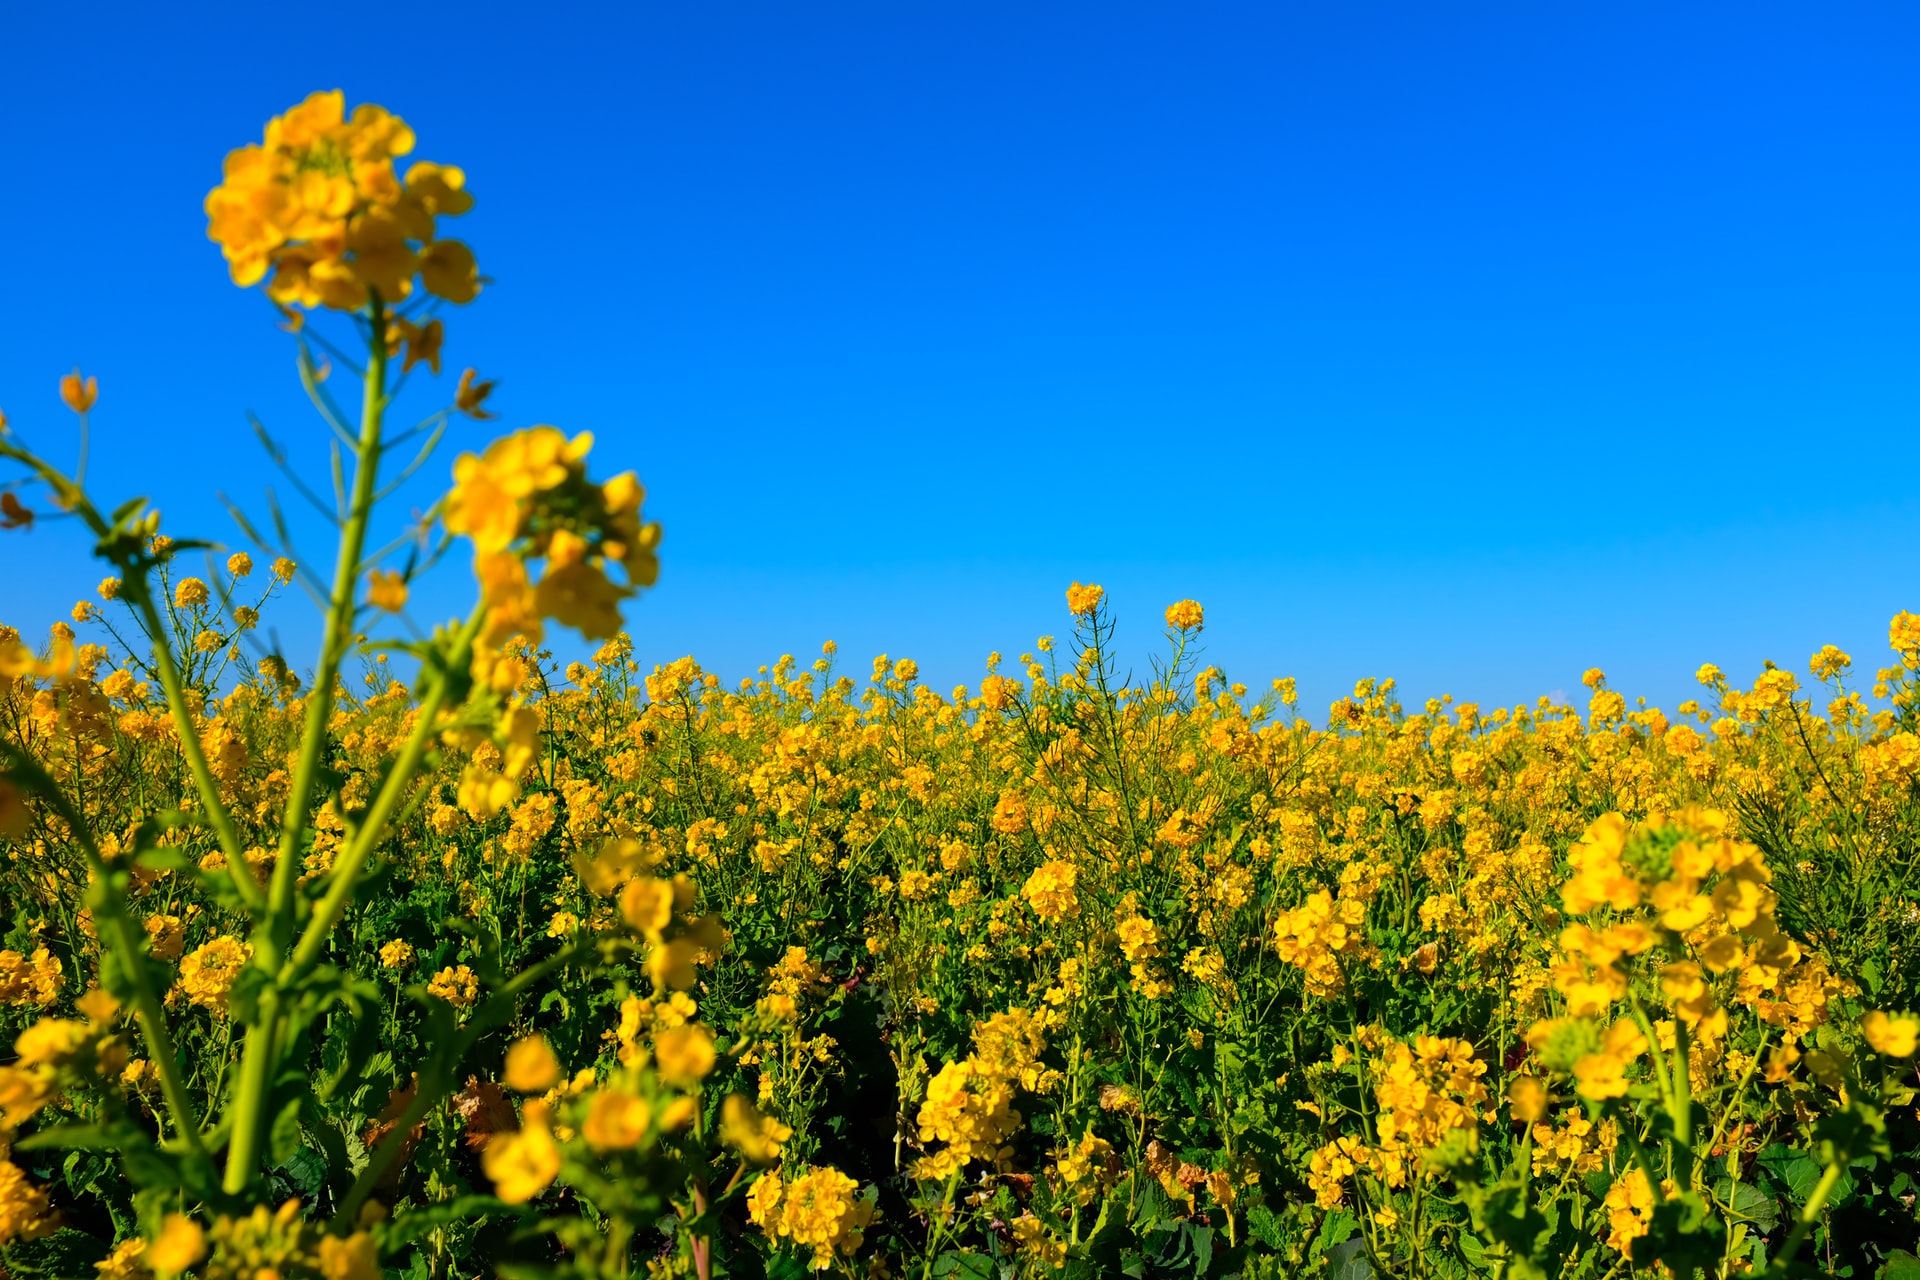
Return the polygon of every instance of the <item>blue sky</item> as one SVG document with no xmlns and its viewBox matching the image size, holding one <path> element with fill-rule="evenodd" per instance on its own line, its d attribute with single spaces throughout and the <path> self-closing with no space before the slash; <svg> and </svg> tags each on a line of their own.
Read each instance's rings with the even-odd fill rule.
<svg viewBox="0 0 1920 1280">
<path fill-rule="evenodd" d="M 666 529 L 661 585 L 629 613 L 643 660 L 692 654 L 730 677 L 833 637 L 856 672 L 874 652 L 915 656 L 936 683 L 977 682 L 984 654 L 1064 630 L 1067 581 L 1103 581 L 1143 657 L 1172 599 L 1203 600 L 1210 658 L 1250 684 L 1291 673 L 1317 708 L 1365 675 L 1397 675 L 1406 691 L 1508 703 L 1567 688 L 1598 664 L 1621 690 L 1672 706 L 1707 659 L 1746 679 L 1766 657 L 1796 668 L 1828 640 L 1877 666 L 1891 612 L 1919 605 L 1920 500 L 1905 477 L 1916 410 L 1920 98 L 1909 74 L 1920 10 L 1897 4 L 990 4 L 406 6 L 388 31 L 333 28 L 299 6 L 12 5 L 0 20 L 0 129 L 10 179 L 1 210 L 0 409 L 49 453 L 71 426 L 53 388 L 76 362 L 101 379 L 94 489 L 154 496 L 174 533 L 240 540 L 211 491 L 250 503 L 273 478 L 245 423 L 255 410 L 324 484 L 325 448 L 264 302 L 229 285 L 200 208 L 224 154 L 314 87 L 386 104 L 416 127 L 420 156 L 464 166 L 479 203 L 462 228 L 496 285 L 450 320 L 450 361 L 499 378 L 503 423 L 594 430 L 601 470 L 636 468 Z M 0 615 L 39 630 L 100 577 L 70 529 L 0 540 Z M 463 610 L 469 579 L 453 564 L 417 596 L 424 620 Z M 277 618 L 290 642 L 311 622 L 297 598 Z"/>
</svg>

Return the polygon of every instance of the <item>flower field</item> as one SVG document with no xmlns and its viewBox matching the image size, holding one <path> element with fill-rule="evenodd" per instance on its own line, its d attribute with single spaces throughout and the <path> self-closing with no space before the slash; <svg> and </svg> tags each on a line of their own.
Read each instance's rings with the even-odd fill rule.
<svg viewBox="0 0 1920 1280">
<path fill-rule="evenodd" d="M 0 436 L 8 540 L 50 517 L 84 521 L 110 575 L 49 634 L 0 635 L 0 1269 L 7 1276 L 240 1278 L 794 1276 L 1624 1277 L 1632 1274 L 1920 1277 L 1920 1126 L 1914 1079 L 1920 971 L 1920 617 L 1894 617 L 1886 666 L 1865 680 L 1837 648 L 1738 679 L 1703 666 L 1699 697 L 1666 711 L 1634 703 L 1590 670 L 1579 705 L 1402 704 L 1384 679 L 1307 716 L 1287 679 L 1251 689 L 1204 663 L 1202 605 L 1173 603 L 1156 655 L 1115 653 L 1113 600 L 1074 582 L 1050 636 L 950 692 L 927 687 L 912 659 L 783 658 L 742 683 L 637 651 L 621 623 L 655 575 L 658 538 L 633 475 L 589 479 L 592 438 L 534 426 L 456 461 L 447 498 L 386 551 L 373 545 L 384 481 L 429 454 L 452 415 L 491 416 L 474 370 L 413 440 L 386 421 L 405 374 L 441 363 L 449 308 L 483 292 L 474 253 L 439 229 L 473 203 L 460 169 L 399 161 L 415 141 L 398 117 L 318 93 L 231 157 L 207 210 L 234 279 L 281 308 L 318 413 L 346 444 L 331 578 L 246 524 L 255 552 L 175 539 L 138 500 L 106 509 L 19 433 Z M 409 584 L 437 559 L 470 557 L 478 596 L 471 615 L 404 640 Z M 322 602 L 314 668 L 299 672 L 255 640 L 300 626 L 299 585 Z M 83 432 L 101 392 L 76 373 L 61 389 Z M 549 629 L 598 644 L 590 662 L 555 662 Z M 358 421 L 332 398 L 330 376 L 360 380 Z"/>
</svg>

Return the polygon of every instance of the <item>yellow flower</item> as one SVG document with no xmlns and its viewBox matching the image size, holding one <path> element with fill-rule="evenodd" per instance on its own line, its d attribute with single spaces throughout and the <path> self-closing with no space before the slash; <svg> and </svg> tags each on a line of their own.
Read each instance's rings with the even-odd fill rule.
<svg viewBox="0 0 1920 1280">
<path fill-rule="evenodd" d="M 247 288 L 266 280 L 269 296 L 282 305 L 359 310 L 377 294 L 389 304 L 409 295 L 416 271 L 430 291 L 457 302 L 470 301 L 480 285 L 476 266 L 466 246 L 438 238 L 437 218 L 464 214 L 473 204 L 459 169 L 417 162 L 401 180 L 392 162 L 412 150 L 416 138 L 403 121 L 375 105 L 363 104 L 347 115 L 342 93 L 320 92 L 266 125 L 262 144 L 243 147 L 228 154 L 222 181 L 205 199 L 209 237 L 220 245 L 234 283 Z"/>
<path fill-rule="evenodd" d="M 49 1072 L 25 1069 L 15 1066 L 0 1066 L 0 1123 L 0 1127 L 22 1125 L 51 1101 L 54 1093 L 54 1083 Z"/>
<path fill-rule="evenodd" d="M 181 608 L 195 608 L 207 603 L 211 595 L 206 583 L 195 577 L 182 578 L 176 585 L 173 598 L 175 606 Z"/>
<path fill-rule="evenodd" d="M 601 1152 L 632 1149 L 645 1138 L 653 1117 L 651 1105 L 643 1098 L 616 1088 L 606 1088 L 596 1091 L 590 1100 L 581 1135 L 594 1150 Z"/>
<path fill-rule="evenodd" d="M 1083 585 L 1076 581 L 1070 585 L 1067 594 L 1067 600 L 1070 613 L 1077 616 L 1091 616 L 1098 608 L 1104 596 L 1104 589 L 1097 585 Z"/>
<path fill-rule="evenodd" d="M 529 1102 L 524 1110 L 521 1128 L 515 1132 L 497 1132 L 491 1135 L 482 1154 L 482 1168 L 495 1187 L 495 1193 L 501 1200 L 515 1204 L 524 1203 L 545 1190 L 560 1173 L 561 1154 L 547 1121 L 547 1109 L 541 1102 Z"/>
<path fill-rule="evenodd" d="M 505 1059 L 504 1082 L 508 1088 L 523 1093 L 542 1093 L 549 1089 L 561 1078 L 562 1068 L 544 1037 L 535 1033 L 518 1040 L 508 1049 Z"/>
<path fill-rule="evenodd" d="M 1894 616 L 1889 625 L 1889 644 L 1892 649 L 1903 654 L 1920 652 L 1920 616 L 1903 610 Z"/>
<path fill-rule="evenodd" d="M 779 1157 L 784 1142 L 791 1137 L 792 1130 L 775 1118 L 762 1114 L 752 1102 L 738 1094 L 729 1094 L 722 1106 L 721 1140 L 754 1164 L 771 1164 Z"/>
<path fill-rule="evenodd" d="M 186 934 L 183 920 L 179 915 L 157 914 L 146 918 L 144 928 L 148 935 L 151 953 L 155 958 L 170 962 L 178 959 L 183 954 Z"/>
<path fill-rule="evenodd" d="M 187 955 L 180 963 L 177 987 L 188 1000 L 222 1017 L 226 1016 L 228 993 L 252 954 L 251 945 L 232 937 L 223 936 L 214 939 Z"/>
<path fill-rule="evenodd" d="M 1021 891 L 1038 917 L 1055 923 L 1078 909 L 1075 892 L 1078 870 L 1073 863 L 1055 858 L 1043 864 L 1029 876 Z"/>
<path fill-rule="evenodd" d="M 60 384 L 60 394 L 67 407 L 77 414 L 87 413 L 97 400 L 97 379 L 93 377 L 82 378 L 77 368 L 71 373 L 63 377 Z"/>
<path fill-rule="evenodd" d="M 1510 1103 L 1511 1117 L 1516 1122 L 1530 1124 L 1537 1122 L 1545 1115 L 1549 1101 L 1545 1086 L 1537 1076 L 1524 1075 L 1515 1077 L 1509 1084 L 1507 1095 Z"/>
<path fill-rule="evenodd" d="M 149 1243 L 145 1256 L 146 1263 L 158 1276 L 165 1277 L 175 1275 L 196 1265 L 207 1253 L 206 1234 L 198 1223 L 184 1214 L 170 1213 L 164 1219 L 159 1235 Z"/>
<path fill-rule="evenodd" d="M 94 1264 L 99 1280 L 145 1280 L 153 1274 L 144 1257 L 148 1244 L 143 1238 L 134 1237 L 118 1243 L 108 1257 Z"/>
<path fill-rule="evenodd" d="M 468 966 L 463 964 L 444 968 L 429 982 L 428 993 L 436 996 L 459 1009 L 471 1006 L 478 998 L 479 986 L 478 979 Z"/>
<path fill-rule="evenodd" d="M 523 515 L 520 497 L 500 482 L 497 470 L 475 455 L 467 454 L 456 460 L 454 471 L 455 488 L 447 501 L 443 522 L 449 533 L 470 536 L 480 554 L 503 551 L 519 536 Z"/>
<path fill-rule="evenodd" d="M 17 1240 L 23 1241 L 35 1239 L 50 1232 L 54 1226 L 46 1193 L 32 1185 L 24 1172 L 10 1161 L 0 1158 L 0 1246 L 6 1246 Z"/>
<path fill-rule="evenodd" d="M 1165 612 L 1165 620 L 1168 627 L 1182 631 L 1192 630 L 1197 631 L 1202 628 L 1204 617 L 1202 606 L 1197 601 L 1186 599 L 1169 606 Z"/>
<path fill-rule="evenodd" d="M 1810 660 L 1810 671 L 1815 677 L 1824 681 L 1837 679 L 1850 668 L 1852 661 L 1851 657 L 1832 644 L 1827 644 L 1813 654 Z"/>
<path fill-rule="evenodd" d="M 621 892 L 621 908 L 623 916 L 630 926 L 652 938 L 658 938 L 671 921 L 676 897 L 672 883 L 667 880 L 643 876 L 630 881 Z"/>
<path fill-rule="evenodd" d="M 615 635 L 621 626 L 620 602 L 633 594 L 631 590 L 612 584 L 597 567 L 583 561 L 547 571 L 535 589 L 535 604 L 539 613 L 581 633 L 587 639 L 605 640 Z"/>
<path fill-rule="evenodd" d="M 344 1237 L 323 1235 L 316 1246 L 322 1280 L 382 1280 L 382 1270 L 379 1264 L 377 1244 L 369 1233 L 362 1231 Z"/>
<path fill-rule="evenodd" d="M 696 1084 L 712 1070 L 716 1060 L 713 1036 L 705 1027 L 698 1024 L 688 1024 L 663 1030 L 656 1034 L 654 1041 L 655 1062 L 661 1078 L 674 1087 L 686 1088 Z"/>
<path fill-rule="evenodd" d="M 399 612 L 406 604 L 409 592 L 408 585 L 399 572 L 375 569 L 369 572 L 368 603 L 376 608 L 389 612 Z"/>
<path fill-rule="evenodd" d="M 379 956 L 383 967 L 390 969 L 398 969 L 410 965 L 414 956 L 414 948 L 405 941 L 395 939 L 380 947 Z"/>
<path fill-rule="evenodd" d="M 849 1258 L 862 1244 L 865 1230 L 873 1218 L 872 1201 L 857 1197 L 858 1183 L 832 1167 L 807 1167 L 789 1182 L 784 1183 L 779 1172 L 770 1170 L 760 1176 L 748 1194 L 749 1218 L 770 1235 L 790 1240 L 796 1245 L 813 1251 L 810 1268 L 823 1271 L 833 1265 L 836 1257 Z"/>
<path fill-rule="evenodd" d="M 476 261 L 470 249 L 459 241 L 442 239 L 433 243 L 419 259 L 419 271 L 422 282 L 429 292 L 458 304 L 470 303 L 479 292 L 480 282 Z"/>
<path fill-rule="evenodd" d="M 1867 1013 L 1861 1020 L 1861 1029 L 1870 1046 L 1878 1053 L 1889 1057 L 1900 1058 L 1912 1057 L 1920 1045 L 1920 1019 L 1909 1013 L 1888 1014 L 1878 1010 Z"/>
</svg>

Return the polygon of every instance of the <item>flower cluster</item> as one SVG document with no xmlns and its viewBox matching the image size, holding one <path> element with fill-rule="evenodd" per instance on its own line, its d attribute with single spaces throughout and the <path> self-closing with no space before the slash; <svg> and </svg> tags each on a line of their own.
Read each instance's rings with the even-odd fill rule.
<svg viewBox="0 0 1920 1280">
<path fill-rule="evenodd" d="M 917 1115 L 918 1140 L 923 1144 L 938 1142 L 946 1145 L 914 1163 L 913 1176 L 921 1180 L 944 1180 L 975 1160 L 994 1160 L 1004 1142 L 1022 1125 L 1022 1115 L 1012 1105 L 1019 1091 L 1037 1092 L 1050 1088 L 1058 1077 L 1039 1061 L 1045 1046 L 1043 1018 L 1019 1007 L 993 1016 L 974 1028 L 974 1052 L 964 1059 L 944 1065 L 931 1081 Z"/>
<path fill-rule="evenodd" d="M 467 536 L 475 544 L 475 567 L 489 614 L 482 645 L 494 651 L 517 635 L 536 645 L 543 636 L 543 620 L 551 618 L 592 638 L 608 639 L 619 629 L 619 602 L 656 580 L 659 525 L 640 522 L 644 491 L 632 473 L 624 473 L 598 486 L 588 481 L 584 461 L 593 441 L 585 432 L 570 440 L 553 427 L 539 426 L 499 439 L 481 455 L 463 454 L 454 467 L 455 488 L 445 503 L 444 523 L 449 532 Z M 627 582 L 618 584 L 606 577 L 609 564 L 622 565 Z M 544 561 L 544 573 L 534 582 L 528 562 Z"/>
<path fill-rule="evenodd" d="M 1596 1102 L 1628 1093 L 1628 1069 L 1650 1047 L 1641 1021 L 1624 1013 L 1603 1029 L 1598 1023 L 1635 997 L 1631 969 L 1649 957 L 1659 998 L 1690 1039 L 1694 1072 L 1703 1073 L 1717 1060 L 1729 1025 L 1723 997 L 1751 1009 L 1761 1020 L 1785 1030 L 1784 1053 L 1793 1054 L 1793 1041 L 1823 1021 L 1839 986 L 1818 957 L 1811 957 L 1779 927 L 1771 874 L 1758 847 L 1728 835 L 1728 819 L 1716 809 L 1688 808 L 1670 818 L 1655 814 L 1636 828 L 1614 813 L 1594 822 L 1569 853 L 1571 875 L 1561 890 L 1562 907 L 1575 921 L 1562 930 L 1552 979 L 1567 1008 L 1565 1018 L 1538 1022 L 1528 1036 L 1551 1065 L 1572 1072 L 1582 1096 Z"/>
<path fill-rule="evenodd" d="M 180 962 L 176 989 L 185 999 L 222 1017 L 226 1016 L 229 993 L 251 956 L 252 946 L 235 938 L 223 936 L 213 939 L 185 956 Z"/>
<path fill-rule="evenodd" d="M 417 161 L 400 177 L 394 161 L 413 152 L 415 135 L 401 119 L 372 104 L 359 105 L 348 116 L 341 92 L 318 92 L 268 124 L 262 144 L 241 147 L 227 155 L 222 183 L 207 196 L 208 236 L 220 245 L 235 284 L 248 288 L 268 277 L 267 294 L 282 305 L 359 312 L 375 297 L 396 304 L 410 295 L 416 275 L 429 293 L 455 303 L 471 302 L 481 285 L 473 253 L 463 242 L 438 235 L 437 219 L 467 213 L 473 203 L 460 168 Z"/>
<path fill-rule="evenodd" d="M 1316 1149 L 1309 1161 L 1308 1182 L 1322 1208 L 1340 1203 L 1346 1180 L 1363 1171 L 1391 1190 L 1406 1187 L 1411 1179 L 1458 1164 L 1473 1152 L 1481 1120 L 1493 1118 L 1486 1110 L 1490 1094 L 1482 1080 L 1488 1064 L 1475 1058 L 1472 1045 L 1466 1041 L 1421 1034 L 1408 1044 L 1368 1027 L 1362 1034 L 1363 1042 L 1376 1045 L 1381 1052 L 1371 1066 L 1377 1110 L 1374 1143 L 1352 1136 L 1338 1138 Z"/>
<path fill-rule="evenodd" d="M 1325 889 L 1310 894 L 1299 906 L 1283 913 L 1276 919 L 1273 930 L 1276 950 L 1281 959 L 1301 970 L 1309 993 L 1324 996 L 1340 991 L 1343 986 L 1342 959 L 1364 959 L 1368 947 L 1364 925 L 1367 903 L 1364 897 L 1343 893 L 1337 897 Z"/>
<path fill-rule="evenodd" d="M 858 1183 L 836 1169 L 806 1166 L 790 1179 L 775 1169 L 761 1174 L 750 1190 L 747 1203 L 751 1220 L 769 1234 L 811 1251 L 811 1269 L 826 1270 L 839 1258 L 849 1257 L 861 1247 L 865 1232 L 876 1216 L 873 1198 L 860 1196 Z"/>
</svg>

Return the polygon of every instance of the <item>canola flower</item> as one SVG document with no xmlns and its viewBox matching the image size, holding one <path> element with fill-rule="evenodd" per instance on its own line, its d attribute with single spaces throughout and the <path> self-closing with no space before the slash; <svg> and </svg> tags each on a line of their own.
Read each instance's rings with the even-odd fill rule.
<svg viewBox="0 0 1920 1280">
<path fill-rule="evenodd" d="M 864 683 L 837 670 L 834 644 L 731 685 L 690 658 L 652 664 L 621 630 L 625 604 L 657 579 L 659 537 L 635 474 L 591 477 L 592 434 L 533 425 L 461 456 L 428 523 L 469 544 L 478 599 L 468 620 L 398 641 L 418 564 L 369 543 L 397 380 L 458 368 L 443 304 L 473 302 L 484 283 L 472 251 L 441 223 L 472 208 L 463 170 L 413 159 L 413 131 L 389 111 L 316 93 L 231 156 L 205 210 L 236 285 L 263 288 L 300 344 L 302 383 L 333 419 L 321 325 L 347 324 L 365 347 L 366 412 L 350 440 L 335 581 L 275 545 L 198 557 L 140 502 L 109 509 L 8 431 L 0 451 L 31 482 L 0 489 L 0 527 L 25 538 L 41 501 L 88 524 L 112 572 L 40 640 L 0 631 L 0 1043 L 0 1266 L 47 1269 L 34 1250 L 76 1221 L 100 1275 L 234 1277 L 484 1273 L 507 1237 L 586 1276 L 975 1271 L 1316 1274 L 1343 1257 L 1383 1274 L 1747 1273 L 1796 1257 L 1875 1274 L 1891 1256 L 1832 1227 L 1834 1196 L 1911 1227 L 1920 983 L 1920 615 L 1890 620 L 1891 661 L 1867 678 L 1832 644 L 1797 669 L 1698 670 L 1701 694 L 1667 711 L 1631 701 L 1590 668 L 1582 705 L 1403 704 L 1393 680 L 1364 679 L 1312 721 L 1286 678 L 1257 692 L 1199 659 L 1200 601 L 1164 607 L 1169 657 L 1127 677 L 1104 588 L 1071 583 L 1068 638 L 989 658 L 976 688 L 930 689 L 912 657 L 878 655 Z M 325 601 L 319 661 L 240 656 L 296 576 Z M 438 414 L 492 420 L 494 382 L 466 368 Z M 116 405 L 76 368 L 57 391 L 84 428 Z M 545 646 L 557 625 L 600 646 L 563 666 Z M 77 1135 L 96 1157 L 53 1159 Z"/>
<path fill-rule="evenodd" d="M 1512 1164 L 1586 1199 L 1595 1256 L 1643 1258 L 1668 1247 L 1661 1209 L 1695 1192 L 1682 1164 L 1642 1165 L 1640 1108 L 1677 1106 L 1676 1070 L 1687 1079 L 1701 1171 L 1715 1127 L 1742 1152 L 1796 1140 L 1797 1117 L 1872 1095 L 1874 1073 L 1909 1071 L 1920 1026 L 1897 991 L 1875 1008 L 1849 994 L 1844 935 L 1807 932 L 1780 886 L 1812 874 L 1745 836 L 1726 789 L 1815 769 L 1769 726 L 1797 714 L 1832 745 L 1826 781 L 1887 823 L 1920 779 L 1897 749 L 1899 722 L 1815 716 L 1801 690 L 1743 720 L 1695 707 L 1692 741 L 1662 712 L 1435 703 L 1409 714 L 1386 682 L 1362 682 L 1317 728 L 1292 717 L 1285 685 L 1264 704 L 1210 669 L 1176 697 L 1118 686 L 1101 701 L 1097 620 L 1085 619 L 1081 645 L 1005 684 L 940 696 L 891 656 L 866 685 L 788 660 L 731 689 L 686 659 L 644 673 L 621 637 L 546 685 L 539 651 L 513 641 L 490 660 L 515 671 L 500 719 L 447 735 L 399 862 L 440 913 L 494 921 L 531 956 L 625 938 L 628 984 L 582 1044 L 527 1023 L 458 1104 L 481 1174 L 501 1201 L 555 1207 L 616 1177 L 666 1177 L 694 1149 L 716 1163 L 700 1195 L 738 1197 L 756 1242 L 699 1247 L 789 1250 L 809 1267 L 993 1237 L 996 1212 L 1020 1257 L 1049 1266 L 1075 1255 L 1098 1216 L 1139 1185 L 1277 1258 L 1316 1239 L 1286 1203 L 1355 1217 L 1383 1263 L 1431 1243 L 1436 1203 Z M 75 1084 L 146 1071 L 78 1017 L 48 1021 L 26 1067 L 0 1068 L 0 1099 L 15 1126 L 37 1124 Z M 104 699 L 96 718 L 46 717 L 46 744 L 86 734 L 110 753 L 178 750 L 135 732 L 138 698 L 101 660 L 82 678 L 77 635 L 67 657 L 35 658 L 3 691 L 25 709 L 50 688 Z M 452 950 L 430 919 L 391 917 L 354 963 L 381 974 L 410 1034 L 402 976 L 418 963 L 427 998 L 467 1019 L 480 1007 L 479 952 Z M 190 894 L 139 919 L 156 962 L 175 947 L 181 1004 L 225 1009 L 222 977 L 246 961 L 217 904 Z M 211 709 L 237 745 L 224 787 L 238 800 L 271 776 L 300 706 L 265 677 Z M 74 952 L 19 939 L 0 960 L 10 1006 L 28 1020 L 73 998 Z M 844 1072 L 902 1117 L 883 1145 L 849 1168 L 822 1158 Z M 372 773 L 412 714 L 406 695 L 381 689 L 343 705 L 341 765 Z M 844 1045 L 835 1010 L 882 990 L 900 1043 L 878 1076 Z M 802 900 L 829 901 L 859 945 L 839 957 L 788 914 Z M 1156 1084 L 1171 1069 L 1205 1080 L 1225 1062 L 1238 1074 L 1216 1113 Z M 1435 1029 L 1345 1020 L 1396 1001 L 1445 1019 Z M 1264 1038 L 1275 999 L 1296 1011 L 1303 1052 Z M 367 1133 L 402 1133 L 412 1085 L 400 1074 L 386 1121 L 369 1113 Z M 1270 1116 L 1259 1147 L 1244 1146 L 1233 1118 L 1250 1098 Z M 1831 792 L 1797 819 L 1814 833 L 1838 811 Z M 459 804 L 479 779 L 508 790 L 501 803 Z M 21 881 L 56 916 L 61 881 Z M 52 833 L 37 801 L 25 800 L 29 840 Z M 1723 675 L 1722 703 L 1749 705 Z M 336 838 L 322 812 L 315 848 Z M 1124 793 L 1120 776 L 1160 779 Z"/>
<path fill-rule="evenodd" d="M 415 135 L 401 119 L 370 103 L 347 112 L 340 91 L 320 92 L 268 123 L 262 143 L 235 149 L 225 160 L 223 182 L 207 196 L 208 236 L 220 245 L 235 284 L 248 288 L 265 280 L 268 295 L 282 305 L 358 312 L 374 296 L 396 303 L 410 296 L 416 276 L 429 293 L 455 303 L 472 302 L 481 285 L 475 258 L 464 242 L 440 236 L 439 219 L 467 213 L 473 206 L 462 169 L 417 160 L 401 175 L 395 162 L 414 151 Z"/>
</svg>

